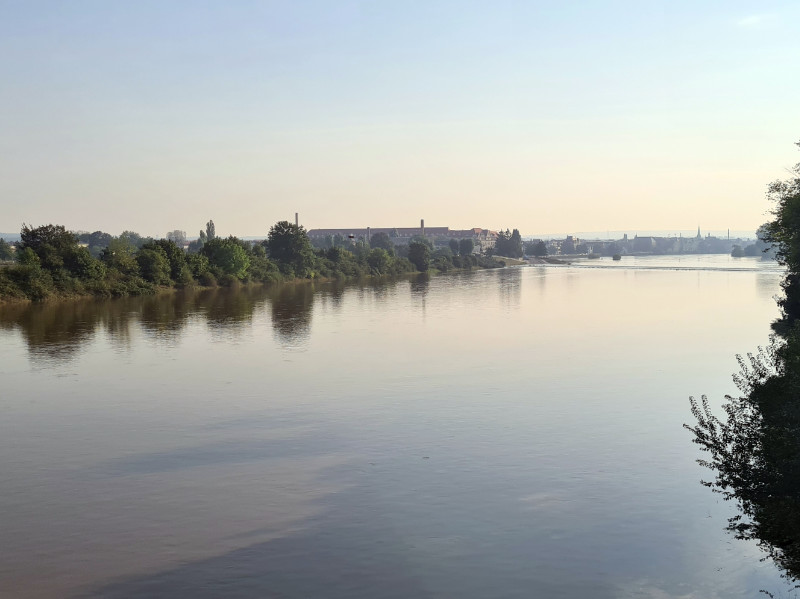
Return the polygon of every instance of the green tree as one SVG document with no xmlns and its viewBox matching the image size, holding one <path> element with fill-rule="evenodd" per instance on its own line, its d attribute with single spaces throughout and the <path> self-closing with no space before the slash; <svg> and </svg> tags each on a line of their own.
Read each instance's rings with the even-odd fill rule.
<svg viewBox="0 0 800 599">
<path fill-rule="evenodd" d="M 458 248 L 458 253 L 463 256 L 471 255 L 474 249 L 474 241 L 470 238 L 464 238 L 459 241 Z"/>
<path fill-rule="evenodd" d="M 714 415 L 705 396 L 699 402 L 690 397 L 691 409 L 697 422 L 696 426 L 683 425 L 694 434 L 694 441 L 708 457 L 697 462 L 715 473 L 714 479 L 702 483 L 737 505 L 739 513 L 729 519 L 727 528 L 737 539 L 756 540 L 759 546 L 777 565 L 785 570 L 787 578 L 796 583 L 800 578 L 800 480 L 797 473 L 800 466 L 800 411 L 797 400 L 797 391 L 800 386 L 800 344 L 796 331 L 790 331 L 783 342 L 774 336 L 768 347 L 746 357 L 738 356 L 741 370 L 733 379 L 742 393 L 739 397 L 725 396 L 723 419 Z"/>
<path fill-rule="evenodd" d="M 49 225 L 34 227 L 23 225 L 21 235 L 20 249 L 30 249 L 38 256 L 42 268 L 51 271 L 57 279 L 63 283 L 65 277 L 71 276 L 86 279 L 96 279 L 102 277 L 104 273 L 103 265 L 91 256 L 86 248 L 80 246 L 76 235 L 60 225 Z"/>
<path fill-rule="evenodd" d="M 154 249 L 157 247 L 161 249 L 168 260 L 170 265 L 170 277 L 175 281 L 181 281 L 182 275 L 186 263 L 184 251 L 172 240 L 162 239 L 145 244 L 142 249 Z"/>
<path fill-rule="evenodd" d="M 743 249 L 740 245 L 736 244 L 738 245 L 734 245 L 731 252 L 731 256 L 737 258 L 742 257 L 746 254 L 745 253 Z"/>
<path fill-rule="evenodd" d="M 534 243 L 529 253 L 530 253 L 534 256 L 539 257 L 543 257 L 547 256 L 547 248 L 545 242 L 541 240 L 537 241 L 539 242 Z"/>
<path fill-rule="evenodd" d="M 21 241 L 19 245 L 20 249 L 30 248 L 39 258 L 43 267 L 49 269 L 64 267 L 64 258 L 79 247 L 77 235 L 66 230 L 64 226 L 51 224 L 38 227 L 33 227 L 23 224 L 21 231 Z"/>
<path fill-rule="evenodd" d="M 200 251 L 201 254 L 207 257 L 210 265 L 218 268 L 225 274 L 230 275 L 242 280 L 246 278 L 250 260 L 247 252 L 239 241 L 232 237 L 224 239 L 215 237 L 207 242 Z"/>
<path fill-rule="evenodd" d="M 135 232 L 126 230 L 121 233 L 118 238 L 119 239 L 129 244 L 138 249 L 142 247 L 146 243 L 153 241 L 153 239 L 148 237 L 143 237 L 139 234 Z"/>
<path fill-rule="evenodd" d="M 519 258 L 523 256 L 523 244 L 521 236 L 519 230 L 515 228 L 512 232 L 509 240 L 510 242 L 509 249 L 510 253 L 507 256 L 514 258 Z"/>
<path fill-rule="evenodd" d="M 7 274 L 16 287 L 29 299 L 36 301 L 45 299 L 53 294 L 55 290 L 54 282 L 50 272 L 42 268 L 39 256 L 29 247 L 17 250 L 18 267 L 6 270 L 3 274 Z"/>
<path fill-rule="evenodd" d="M 394 245 L 391 240 L 388 234 L 384 232 L 379 232 L 370 236 L 370 248 L 379 248 L 384 250 L 391 251 L 394 249 Z"/>
<path fill-rule="evenodd" d="M 109 244 L 113 238 L 110 234 L 100 231 L 96 231 L 92 233 L 81 233 L 77 235 L 80 242 L 87 244 L 90 254 L 95 257 L 99 257 L 101 253 Z"/>
<path fill-rule="evenodd" d="M 204 242 L 210 241 L 216 238 L 215 225 L 213 220 L 209 220 L 206 225 L 205 238 Z M 202 238 L 202 232 L 201 235 Z"/>
<path fill-rule="evenodd" d="M 410 239 L 410 243 L 416 242 L 417 243 L 421 243 L 426 246 L 427 246 L 430 251 L 433 251 L 434 247 L 433 241 L 425 236 L 419 235 L 415 235 Z"/>
<path fill-rule="evenodd" d="M 768 186 L 768 196 L 776 205 L 773 211 L 774 219 L 765 226 L 764 241 L 774 245 L 776 250 L 776 260 L 786 266 L 786 274 L 782 282 L 784 297 L 779 300 L 783 315 L 781 322 L 777 323 L 779 330 L 792 327 L 800 316 L 800 162 L 791 169 L 792 177 L 774 182 Z"/>
<path fill-rule="evenodd" d="M 124 275 L 130 277 L 139 275 L 139 266 L 135 256 L 136 251 L 136 247 L 127 239 L 120 237 L 112 239 L 108 246 L 102 252 L 100 258 L 106 265 L 109 269 L 114 269 Z"/>
<path fill-rule="evenodd" d="M 2 238 L 0 238 L 0 261 L 8 261 L 13 260 L 14 254 L 11 248 L 11 245 Z"/>
<path fill-rule="evenodd" d="M 376 275 L 383 275 L 389 273 L 391 266 L 391 256 L 385 249 L 379 248 L 374 248 L 367 254 L 367 264 L 369 265 L 371 274 Z"/>
<path fill-rule="evenodd" d="M 156 285 L 162 285 L 166 286 L 171 285 L 170 272 L 170 263 L 164 252 L 159 246 L 143 248 L 137 253 L 136 258 L 139 268 L 141 274 L 144 279 Z"/>
<path fill-rule="evenodd" d="M 281 271 L 289 275 L 304 278 L 313 276 L 315 257 L 311 244 L 304 227 L 285 221 L 280 221 L 271 227 L 266 241 L 266 245 L 270 259 L 276 262 Z"/>
<path fill-rule="evenodd" d="M 205 273 L 209 271 L 210 263 L 206 256 L 199 253 L 195 253 L 186 255 L 186 264 L 193 276 L 198 279 Z"/>
<path fill-rule="evenodd" d="M 522 240 L 519 231 L 515 228 L 512 233 L 508 228 L 504 231 L 499 231 L 494 250 L 495 255 L 517 258 L 521 257 L 523 254 Z"/>
<path fill-rule="evenodd" d="M 418 271 L 423 272 L 427 271 L 429 269 L 430 261 L 430 249 L 426 244 L 416 241 L 412 241 L 408 247 L 408 258 Z"/>
<path fill-rule="evenodd" d="M 453 255 L 457 255 L 459 252 L 459 241 L 455 239 L 450 239 L 448 243 L 448 245 Z"/>
</svg>

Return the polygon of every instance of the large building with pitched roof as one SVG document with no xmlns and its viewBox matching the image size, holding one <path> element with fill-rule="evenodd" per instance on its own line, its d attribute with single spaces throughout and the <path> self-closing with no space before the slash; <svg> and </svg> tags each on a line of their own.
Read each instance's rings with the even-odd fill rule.
<svg viewBox="0 0 800 599">
<path fill-rule="evenodd" d="M 464 229 L 451 229 L 447 227 L 426 227 L 422 220 L 419 227 L 361 227 L 345 228 L 311 229 L 306 232 L 313 242 L 320 243 L 329 237 L 333 238 L 339 235 L 346 238 L 363 239 L 368 241 L 370 237 L 378 233 L 386 233 L 395 245 L 407 245 L 413 237 L 421 235 L 431 239 L 438 245 L 445 245 L 451 239 L 472 239 L 476 250 L 483 251 L 494 246 L 498 232 L 480 228 Z"/>
</svg>

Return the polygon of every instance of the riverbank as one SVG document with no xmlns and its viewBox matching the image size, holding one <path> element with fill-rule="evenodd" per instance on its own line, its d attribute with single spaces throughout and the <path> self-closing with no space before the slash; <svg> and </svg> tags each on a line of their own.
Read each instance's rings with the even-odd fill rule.
<svg viewBox="0 0 800 599">
<path fill-rule="evenodd" d="M 525 263 L 533 265 L 568 265 L 572 262 L 565 260 L 549 257 L 529 257 Z"/>
</svg>

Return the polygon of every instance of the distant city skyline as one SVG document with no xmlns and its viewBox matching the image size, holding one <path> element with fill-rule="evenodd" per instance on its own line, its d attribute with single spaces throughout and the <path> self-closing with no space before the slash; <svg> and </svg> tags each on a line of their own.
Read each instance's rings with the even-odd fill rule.
<svg viewBox="0 0 800 599">
<path fill-rule="evenodd" d="M 532 233 L 520 231 L 522 238 L 557 239 L 562 239 L 569 235 L 582 239 L 621 239 L 627 234 L 631 239 L 635 236 L 676 237 L 692 237 L 696 236 L 696 230 L 636 229 L 638 230 L 580 231 L 550 232 L 546 233 L 536 232 Z M 729 230 L 730 238 L 755 239 L 755 230 Z M 266 233 L 258 235 L 245 235 L 233 231 L 229 232 L 220 232 L 221 236 L 233 235 L 243 239 L 261 239 L 266 238 Z M 704 230 L 700 229 L 703 237 L 707 235 L 724 238 L 729 234 L 727 229 L 720 230 L 716 229 Z M 19 232 L 8 231 L 4 232 L 0 231 L 0 238 L 9 239 L 15 239 L 19 238 Z M 143 235 L 158 238 L 167 238 L 169 232 L 159 233 L 144 233 L 140 231 L 135 231 Z M 193 240 L 198 238 L 198 234 L 190 231 L 185 231 L 187 240 Z M 122 231 L 103 231 L 118 236 Z M 498 231 L 500 228 L 482 227 L 486 229 Z M 83 232 L 94 232 L 87 229 L 74 229 Z M 365 229 L 367 225 L 356 227 L 352 229 Z M 433 224 L 433 229 L 441 224 Z M 397 225 L 401 227 L 405 225 Z"/>
<path fill-rule="evenodd" d="M 305 1 L 268 3 L 192 3 L 0 2 L 0 121 L 0 230 L 17 231 L 23 222 L 120 233 L 125 228 L 156 237 L 176 228 L 196 233 L 210 217 L 220 231 L 245 236 L 265 235 L 271 225 L 299 213 L 306 228 L 415 223 L 419 218 L 456 228 L 509 226 L 533 235 L 538 231 L 684 229 L 691 223 L 713 223 L 714 229 L 753 230 L 770 218 L 765 188 L 800 159 L 795 143 L 800 137 L 800 81 L 791 76 L 800 50 L 800 4 L 779 0 L 757 9 L 743 2 L 584 3 L 432 1 L 395 3 Z"/>
</svg>

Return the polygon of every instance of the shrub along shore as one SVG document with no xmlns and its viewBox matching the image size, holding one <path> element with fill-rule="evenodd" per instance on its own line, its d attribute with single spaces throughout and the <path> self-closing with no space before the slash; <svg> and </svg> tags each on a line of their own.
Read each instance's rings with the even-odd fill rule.
<svg viewBox="0 0 800 599">
<path fill-rule="evenodd" d="M 372 247 L 362 240 L 345 245 L 314 249 L 302 226 L 283 221 L 272 226 L 266 240 L 259 243 L 242 240 L 232 236 L 225 238 L 215 236 L 211 220 L 198 241 L 191 244 L 188 253 L 171 240 L 144 238 L 128 231 L 117 237 L 106 236 L 107 245 L 103 247 L 81 245 L 78 235 L 59 225 L 23 226 L 12 264 L 0 269 L 0 301 L 37 301 L 91 296 L 108 298 L 152 294 L 164 290 L 196 287 L 235 286 L 242 284 L 269 284 L 300 280 L 336 279 L 341 280 L 419 272 L 502 267 L 505 263 L 492 258 L 474 255 L 471 247 L 462 256 L 449 248 L 435 249 L 431 241 L 421 237 L 402 247 Z"/>
</svg>

